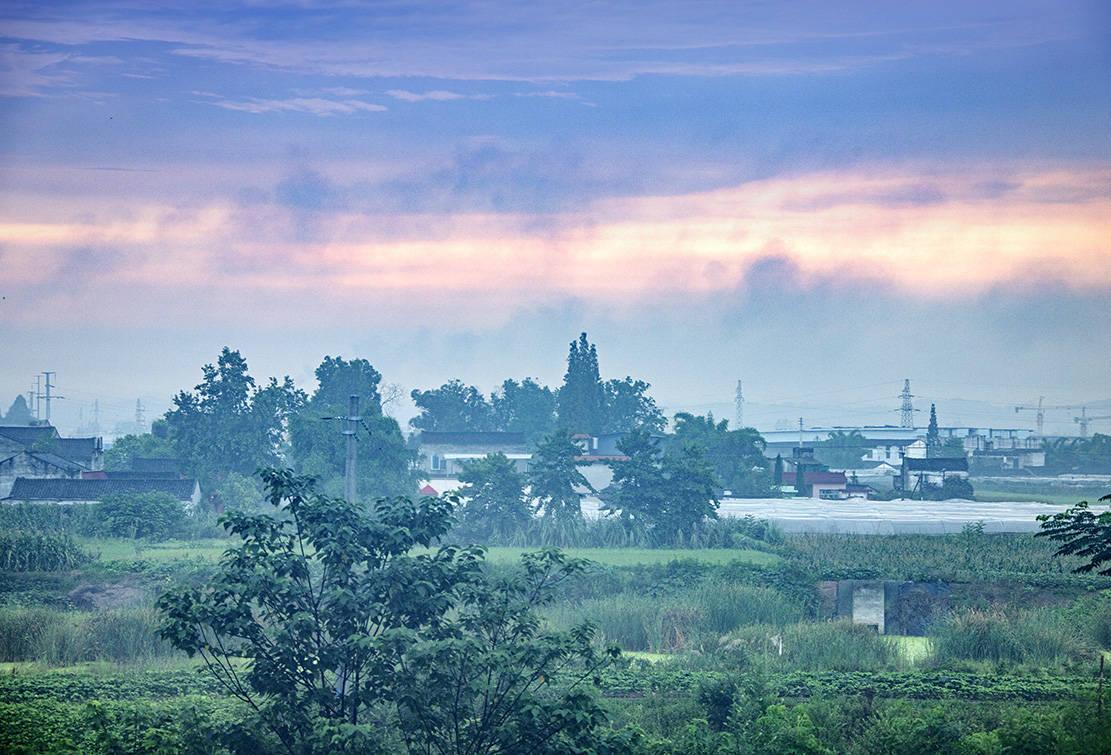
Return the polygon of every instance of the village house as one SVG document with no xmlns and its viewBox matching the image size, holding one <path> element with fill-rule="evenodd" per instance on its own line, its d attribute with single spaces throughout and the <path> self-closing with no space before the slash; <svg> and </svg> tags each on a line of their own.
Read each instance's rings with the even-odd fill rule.
<svg viewBox="0 0 1111 755">
<path fill-rule="evenodd" d="M 9 495 L 0 502 L 12 504 L 80 504 L 95 503 L 112 494 L 141 494 L 155 492 L 169 493 L 188 507 L 199 505 L 201 498 L 200 486 L 195 479 L 79 479 L 57 478 L 21 478 L 16 479 Z"/>
<path fill-rule="evenodd" d="M 420 470 L 427 480 L 457 478 L 467 462 L 481 459 L 492 453 L 503 453 L 520 473 L 528 473 L 532 453 L 526 442 L 524 433 L 504 432 L 452 432 L 422 431 L 418 439 L 418 449 Z"/>
<path fill-rule="evenodd" d="M 61 438 L 55 427 L 48 425 L 32 426 L 0 426 L 0 499 L 8 495 L 17 478 L 79 478 L 84 472 L 102 469 L 103 463 L 103 444 L 99 437 L 79 438 Z"/>
</svg>

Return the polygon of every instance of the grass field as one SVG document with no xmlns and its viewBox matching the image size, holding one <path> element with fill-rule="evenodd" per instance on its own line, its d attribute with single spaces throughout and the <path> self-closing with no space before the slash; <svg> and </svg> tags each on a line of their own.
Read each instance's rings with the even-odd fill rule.
<svg viewBox="0 0 1111 755">
<path fill-rule="evenodd" d="M 571 557 L 588 559 L 608 566 L 638 566 L 664 564 L 679 560 L 696 561 L 708 564 L 719 565 L 740 561 L 756 565 L 772 565 L 782 560 L 777 555 L 760 551 L 744 549 L 668 549 L 622 548 L 603 549 L 599 548 L 567 548 L 562 551 Z M 537 550 L 536 548 L 492 547 L 487 550 L 487 559 L 493 563 L 516 562 L 522 553 Z"/>
<path fill-rule="evenodd" d="M 116 561 L 138 559 L 162 563 L 186 559 L 201 559 L 215 562 L 234 541 L 224 539 L 172 540 L 154 543 L 126 538 L 88 537 L 75 538 L 84 549 L 106 561 Z"/>
<path fill-rule="evenodd" d="M 562 551 L 570 557 L 583 558 L 610 566 L 632 566 L 664 564 L 677 560 L 685 560 L 717 565 L 740 561 L 756 565 L 773 565 L 781 560 L 778 555 L 749 549 L 719 549 L 567 548 Z M 187 559 L 200 559 L 215 562 L 234 541 L 222 539 L 203 539 L 191 541 L 173 540 L 156 543 L 149 543 L 130 539 L 97 537 L 93 538 L 78 538 L 80 545 L 93 554 L 99 554 L 101 561 L 116 561 L 138 559 L 161 563 Z M 517 562 L 523 552 L 535 551 L 540 548 L 504 547 L 490 547 L 487 552 L 487 559 L 493 563 Z"/>
</svg>

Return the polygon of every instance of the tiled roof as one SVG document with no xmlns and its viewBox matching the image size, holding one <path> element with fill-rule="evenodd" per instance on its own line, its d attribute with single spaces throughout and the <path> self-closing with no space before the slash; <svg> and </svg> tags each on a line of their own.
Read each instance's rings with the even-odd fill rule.
<svg viewBox="0 0 1111 755">
<path fill-rule="evenodd" d="M 38 426 L 0 426 L 0 435 L 28 447 L 32 445 L 44 435 L 56 435 L 56 429 L 48 425 L 40 425 Z"/>
<path fill-rule="evenodd" d="M 90 460 L 100 449 L 99 439 L 95 437 L 85 438 L 56 438 L 54 450 L 60 456 L 76 461 Z"/>
<path fill-rule="evenodd" d="M 50 452 L 27 452 L 28 455 L 45 463 L 68 472 L 73 473 L 84 471 L 86 467 L 71 460 Z"/>
<path fill-rule="evenodd" d="M 958 471 L 968 471 L 967 457 L 939 457 L 922 459 L 912 458 L 903 458 L 903 464 L 905 469 L 910 472 L 921 471 L 949 472 Z"/>
<path fill-rule="evenodd" d="M 96 501 L 110 494 L 129 493 L 167 492 L 181 500 L 191 499 L 197 483 L 192 479 L 36 479 L 19 477 L 15 481 L 7 500 L 72 501 Z"/>
</svg>

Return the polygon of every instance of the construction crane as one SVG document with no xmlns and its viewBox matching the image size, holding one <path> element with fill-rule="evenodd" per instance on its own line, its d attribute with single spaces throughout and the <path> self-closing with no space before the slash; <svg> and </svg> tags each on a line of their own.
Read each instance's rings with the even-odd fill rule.
<svg viewBox="0 0 1111 755">
<path fill-rule="evenodd" d="M 1097 416 L 1086 416 L 1086 407 L 1081 407 L 1081 413 L 1079 417 L 1074 417 L 1074 422 L 1078 423 L 1080 428 L 1080 437 L 1084 438 L 1088 437 L 1088 427 L 1090 422 L 1111 419 L 1111 415 Z"/>
<path fill-rule="evenodd" d="M 1015 407 L 1015 412 L 1026 411 L 1036 411 L 1036 419 L 1037 435 L 1044 436 L 1044 427 L 1045 411 L 1050 410 L 1073 410 L 1074 407 L 1067 405 L 1056 405 L 1048 406 L 1044 405 L 1044 396 L 1039 396 L 1039 398 L 1037 406 L 1020 405 Z"/>
</svg>

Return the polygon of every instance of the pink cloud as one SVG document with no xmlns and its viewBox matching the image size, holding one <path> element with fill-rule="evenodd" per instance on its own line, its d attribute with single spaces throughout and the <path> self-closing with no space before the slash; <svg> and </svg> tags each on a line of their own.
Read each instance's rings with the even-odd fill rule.
<svg viewBox="0 0 1111 755">
<path fill-rule="evenodd" d="M 814 174 L 772 179 L 704 193 L 601 201 L 582 213 L 565 215 L 545 231 L 528 232 L 523 217 L 478 214 L 383 216 L 347 210 L 319 210 L 306 237 L 299 212 L 274 204 L 243 206 L 217 202 L 191 207 L 147 203 L 137 207 L 66 194 L 62 205 L 10 204 L 0 216 L 2 259 L 8 283 L 41 293 L 17 315 L 27 321 L 56 323 L 68 316 L 87 321 L 111 317 L 97 302 L 114 301 L 115 311 L 141 317 L 143 302 L 189 303 L 185 310 L 166 313 L 177 318 L 241 309 L 243 318 L 325 318 L 334 307 L 378 322 L 426 316 L 429 300 L 457 308 L 456 320 L 509 318 L 515 308 L 580 298 L 604 309 L 638 305 L 664 297 L 725 295 L 754 286 L 775 285 L 749 271 L 771 256 L 788 262 L 794 286 L 822 280 L 872 280 L 918 300 L 977 294 L 1002 284 L 1031 288 L 1048 277 L 1076 290 L 1102 290 L 1111 286 L 1111 262 L 1105 240 L 1111 236 L 1111 174 L 1107 170 L 1008 173 L 1005 192 L 982 190 L 999 176 L 977 173 Z M 96 249 L 92 265 L 74 265 L 80 249 Z M 64 290 L 69 306 L 53 307 L 51 291 Z M 928 184 L 926 194 L 906 188 Z M 287 304 L 258 306 L 259 299 Z M 158 294 L 171 284 L 176 295 Z"/>
</svg>

